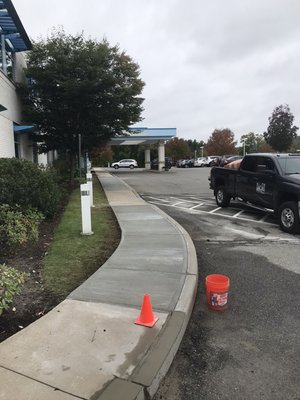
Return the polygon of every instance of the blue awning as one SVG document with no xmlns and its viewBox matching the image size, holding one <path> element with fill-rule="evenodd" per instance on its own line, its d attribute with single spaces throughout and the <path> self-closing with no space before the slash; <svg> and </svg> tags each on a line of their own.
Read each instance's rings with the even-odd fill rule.
<svg viewBox="0 0 300 400">
<path fill-rule="evenodd" d="M 30 125 L 14 125 L 14 133 L 25 133 L 29 132 L 33 130 L 34 126 Z"/>
<path fill-rule="evenodd" d="M 13 5 L 11 0 L 0 0 L 0 34 L 4 34 L 8 51 L 19 52 L 30 50 L 32 46 L 30 39 L 29 39 L 25 30 Z"/>
</svg>

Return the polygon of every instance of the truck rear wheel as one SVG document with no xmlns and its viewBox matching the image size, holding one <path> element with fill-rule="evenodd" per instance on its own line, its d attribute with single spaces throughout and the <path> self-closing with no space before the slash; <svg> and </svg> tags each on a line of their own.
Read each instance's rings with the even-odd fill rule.
<svg viewBox="0 0 300 400">
<path fill-rule="evenodd" d="M 216 202 L 219 207 L 228 207 L 230 203 L 230 196 L 227 194 L 224 186 L 220 186 L 216 188 L 215 196 Z"/>
<path fill-rule="evenodd" d="M 284 232 L 291 233 L 298 233 L 300 230 L 300 226 L 299 213 L 297 205 L 297 203 L 293 201 L 289 201 L 280 205 L 278 214 L 280 227 Z"/>
</svg>

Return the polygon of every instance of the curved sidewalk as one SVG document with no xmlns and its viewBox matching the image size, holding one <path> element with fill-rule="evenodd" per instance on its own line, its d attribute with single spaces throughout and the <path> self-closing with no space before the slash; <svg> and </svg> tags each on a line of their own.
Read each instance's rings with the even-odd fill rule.
<svg viewBox="0 0 300 400">
<path fill-rule="evenodd" d="M 0 399 L 37 400 L 70 400 L 79 399 L 106 400 L 142 400 L 151 398 L 157 390 L 160 381 L 168 369 L 175 355 L 184 333 L 192 311 L 197 287 L 197 259 L 193 243 L 184 229 L 155 206 L 145 203 L 129 186 L 116 176 L 101 171 L 97 174 L 121 228 L 122 238 L 118 248 L 108 261 L 64 301 L 45 316 L 0 344 Z M 144 293 L 150 293 L 154 315 L 159 318 L 153 329 L 133 324 L 140 312 Z"/>
</svg>

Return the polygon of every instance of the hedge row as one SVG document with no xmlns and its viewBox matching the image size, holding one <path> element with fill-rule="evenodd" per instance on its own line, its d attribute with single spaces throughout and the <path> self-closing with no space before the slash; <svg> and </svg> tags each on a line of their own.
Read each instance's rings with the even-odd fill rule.
<svg viewBox="0 0 300 400">
<path fill-rule="evenodd" d="M 11 158 L 0 158 L 0 204 L 7 204 L 14 208 L 17 205 L 26 210 L 30 209 L 34 209 L 43 214 L 46 218 L 54 216 L 60 206 L 62 198 L 61 190 L 59 186 L 59 178 L 54 168 L 45 168 L 26 160 L 22 160 Z"/>
</svg>

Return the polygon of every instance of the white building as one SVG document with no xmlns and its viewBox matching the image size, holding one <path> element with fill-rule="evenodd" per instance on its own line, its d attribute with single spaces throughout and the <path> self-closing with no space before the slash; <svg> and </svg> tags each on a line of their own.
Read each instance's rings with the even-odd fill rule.
<svg viewBox="0 0 300 400">
<path fill-rule="evenodd" d="M 21 107 L 20 101 L 16 92 L 16 83 L 24 80 L 23 68 L 26 66 L 25 52 L 31 49 L 31 43 L 11 1 L 12 0 L 0 0 L 0 157 L 16 157 L 34 161 L 34 155 L 32 143 L 29 137 L 30 126 L 26 126 L 22 125 Z"/>
</svg>

